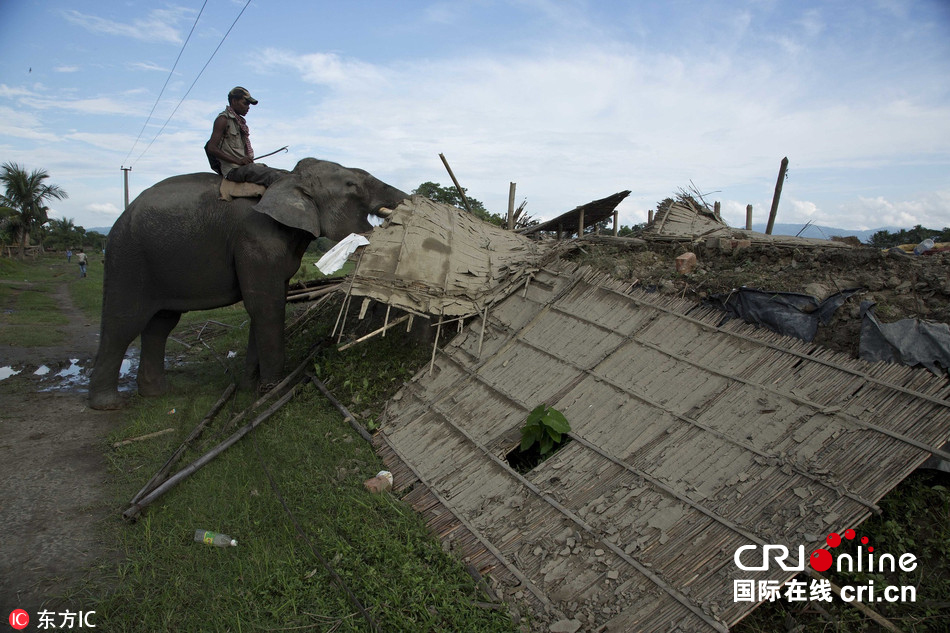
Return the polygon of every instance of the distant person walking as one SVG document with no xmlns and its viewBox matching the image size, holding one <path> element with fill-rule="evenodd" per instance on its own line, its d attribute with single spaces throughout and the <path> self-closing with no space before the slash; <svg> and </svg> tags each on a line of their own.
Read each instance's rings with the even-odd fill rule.
<svg viewBox="0 0 950 633">
<path fill-rule="evenodd" d="M 77 261 L 79 265 L 80 271 L 80 278 L 87 277 L 87 257 L 83 250 L 79 248 L 77 256 Z"/>
<path fill-rule="evenodd" d="M 66 254 L 68 264 L 70 261 L 71 263 L 71 258 L 73 254 L 71 249 L 67 249 Z"/>
</svg>

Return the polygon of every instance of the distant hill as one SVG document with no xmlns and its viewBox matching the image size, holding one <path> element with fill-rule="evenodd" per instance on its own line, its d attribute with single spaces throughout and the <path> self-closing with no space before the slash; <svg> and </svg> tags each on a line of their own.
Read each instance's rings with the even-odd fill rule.
<svg viewBox="0 0 950 633">
<path fill-rule="evenodd" d="M 103 235 L 108 235 L 112 227 L 93 227 L 85 229 L 88 232 L 95 232 L 99 233 Z"/>
<path fill-rule="evenodd" d="M 883 227 L 867 230 L 859 230 L 839 228 L 816 225 L 810 225 L 802 231 L 804 224 L 784 224 L 775 223 L 772 233 L 776 235 L 787 235 L 821 239 L 829 239 L 833 236 L 855 236 L 863 243 L 867 243 L 870 237 L 875 233 L 882 230 L 893 232 L 901 231 L 899 227 Z M 765 233 L 766 224 L 753 224 L 752 230 Z"/>
</svg>

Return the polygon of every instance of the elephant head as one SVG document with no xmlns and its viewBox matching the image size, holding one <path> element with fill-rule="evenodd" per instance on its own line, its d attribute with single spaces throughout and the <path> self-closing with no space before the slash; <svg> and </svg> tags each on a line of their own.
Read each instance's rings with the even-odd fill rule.
<svg viewBox="0 0 950 633">
<path fill-rule="evenodd" d="M 351 233 L 368 232 L 372 227 L 368 220 L 369 213 L 385 218 L 390 210 L 409 195 L 382 182 L 363 170 L 344 167 L 336 163 L 305 157 L 291 172 L 268 187 L 261 199 L 253 208 L 257 211 L 268 215 L 284 225 L 304 230 L 316 237 L 324 236 L 334 241 L 339 241 Z"/>
</svg>

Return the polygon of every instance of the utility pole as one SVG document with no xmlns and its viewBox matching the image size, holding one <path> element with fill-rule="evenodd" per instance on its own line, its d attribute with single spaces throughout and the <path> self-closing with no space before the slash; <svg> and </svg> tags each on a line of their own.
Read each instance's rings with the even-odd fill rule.
<svg viewBox="0 0 950 633">
<path fill-rule="evenodd" d="M 124 205 L 123 210 L 129 206 L 129 173 L 132 168 L 130 167 L 126 168 L 121 166 L 121 169 L 124 173 Z"/>
</svg>

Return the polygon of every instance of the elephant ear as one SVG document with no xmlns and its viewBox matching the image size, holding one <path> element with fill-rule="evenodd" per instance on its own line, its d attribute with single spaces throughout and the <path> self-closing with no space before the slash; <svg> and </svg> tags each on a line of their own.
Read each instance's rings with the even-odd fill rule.
<svg viewBox="0 0 950 633">
<path fill-rule="evenodd" d="M 315 238 L 321 235 L 319 222 L 318 209 L 311 197 L 307 195 L 299 178 L 295 175 L 289 175 L 281 178 L 267 188 L 258 203 L 252 208 L 256 211 L 268 215 L 278 222 L 286 226 L 297 228 L 311 233 Z"/>
</svg>

